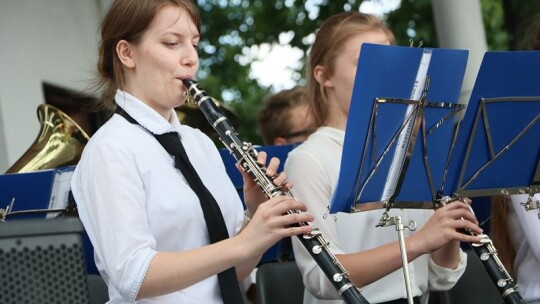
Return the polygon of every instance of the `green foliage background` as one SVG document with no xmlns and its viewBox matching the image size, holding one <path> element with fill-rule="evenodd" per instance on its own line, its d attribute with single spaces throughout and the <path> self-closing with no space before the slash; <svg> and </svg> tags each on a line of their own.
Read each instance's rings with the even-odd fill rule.
<svg viewBox="0 0 540 304">
<path fill-rule="evenodd" d="M 202 40 L 200 44 L 200 59 L 201 65 L 198 78 L 203 88 L 212 96 L 222 101 L 237 114 L 240 123 L 238 130 L 242 138 L 255 144 L 262 144 L 256 128 L 256 116 L 263 98 L 275 90 L 271 87 L 264 87 L 249 76 L 251 62 L 256 58 L 250 58 L 248 50 L 264 43 L 289 45 L 303 51 L 304 56 L 301 60 L 301 68 L 293 73 L 294 80 L 301 84 L 305 82 L 304 71 L 305 58 L 312 40 L 312 34 L 325 19 L 338 12 L 354 10 L 358 10 L 362 1 L 381 1 L 379 0 L 277 0 L 197 0 L 203 21 Z M 523 29 L 524 15 L 531 16 L 540 9 L 540 1 L 534 0 L 481 0 L 483 16 L 488 44 L 490 50 L 503 50 L 514 49 L 525 30 L 508 32 L 505 18 L 513 15 L 521 21 L 510 25 L 512 29 Z M 420 40 L 424 46 L 437 47 L 437 40 L 430 0 L 402 0 L 399 8 L 384 17 L 389 27 L 394 31 L 399 45 L 409 45 L 412 39 L 417 46 Z M 288 33 L 289 40 L 283 33 Z"/>
</svg>

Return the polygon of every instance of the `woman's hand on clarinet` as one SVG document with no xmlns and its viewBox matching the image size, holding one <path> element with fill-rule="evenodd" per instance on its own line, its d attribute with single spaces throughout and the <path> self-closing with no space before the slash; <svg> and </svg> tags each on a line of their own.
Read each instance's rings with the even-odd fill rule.
<svg viewBox="0 0 540 304">
<path fill-rule="evenodd" d="M 415 234 L 410 238 L 414 238 L 417 249 L 422 253 L 430 253 L 444 246 L 453 241 L 466 242 L 470 242 L 474 243 L 480 241 L 480 236 L 465 234 L 462 230 L 467 229 L 476 234 L 482 234 L 482 229 L 478 226 L 478 222 L 469 205 L 470 201 L 468 198 L 463 201 L 453 201 L 442 207 L 437 209 L 424 226 Z"/>
<path fill-rule="evenodd" d="M 241 172 L 243 179 L 243 183 L 244 201 L 246 205 L 248 214 L 252 216 L 256 211 L 259 205 L 269 199 L 267 197 L 249 174 L 242 169 L 241 169 L 237 163 L 237 167 Z M 271 179 L 274 185 L 288 189 L 292 188 L 292 183 L 288 182 L 285 172 L 278 173 L 277 171 L 279 167 L 280 161 L 279 159 L 274 157 L 270 159 L 267 166 L 265 167 L 267 160 L 267 156 L 266 152 L 262 151 L 257 154 L 257 162 L 260 166 L 262 171 L 265 168 L 266 175 Z"/>
<path fill-rule="evenodd" d="M 250 252 L 252 256 L 260 255 L 282 238 L 311 232 L 313 229 L 311 225 L 306 223 L 314 221 L 314 216 L 304 212 L 308 210 L 305 204 L 289 196 L 278 196 L 268 200 L 260 205 L 247 226 L 242 231 L 238 236 L 244 238 L 249 247 L 252 251 Z M 298 210 L 299 212 L 287 212 L 290 210 Z M 305 223 L 302 225 L 293 225 L 298 223 Z"/>
</svg>

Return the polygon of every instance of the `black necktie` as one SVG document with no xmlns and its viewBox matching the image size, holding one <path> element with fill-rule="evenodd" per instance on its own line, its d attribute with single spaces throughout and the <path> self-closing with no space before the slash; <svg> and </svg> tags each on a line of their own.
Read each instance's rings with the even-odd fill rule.
<svg viewBox="0 0 540 304">
<path fill-rule="evenodd" d="M 180 170 L 199 199 L 204 216 L 211 244 L 225 239 L 229 237 L 225 222 L 219 206 L 213 196 L 203 183 L 195 169 L 189 160 L 178 133 L 173 132 L 157 135 L 153 134 L 158 141 L 168 153 L 174 156 L 175 167 Z M 236 304 L 243 303 L 243 298 L 239 286 L 236 274 L 235 267 L 226 270 L 218 274 L 218 280 L 224 304 Z M 138 124 L 132 117 L 118 107 L 116 112 L 125 118 L 131 123 Z"/>
</svg>

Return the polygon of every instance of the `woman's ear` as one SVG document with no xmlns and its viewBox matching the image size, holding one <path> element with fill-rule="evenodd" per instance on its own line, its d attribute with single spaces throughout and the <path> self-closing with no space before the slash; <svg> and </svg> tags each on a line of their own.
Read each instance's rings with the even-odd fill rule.
<svg viewBox="0 0 540 304">
<path fill-rule="evenodd" d="M 334 87 L 333 83 L 327 76 L 325 72 L 325 68 L 323 66 L 319 65 L 317 65 L 314 69 L 313 71 L 314 77 L 321 86 L 326 87 Z"/>
<path fill-rule="evenodd" d="M 130 68 L 134 68 L 135 64 L 132 47 L 133 47 L 130 43 L 124 40 L 121 40 L 117 43 L 116 48 L 116 52 L 118 57 L 120 61 L 125 67 Z"/>
<path fill-rule="evenodd" d="M 274 140 L 273 145 L 276 146 L 283 145 L 287 144 L 287 140 L 283 137 L 276 137 Z"/>
</svg>

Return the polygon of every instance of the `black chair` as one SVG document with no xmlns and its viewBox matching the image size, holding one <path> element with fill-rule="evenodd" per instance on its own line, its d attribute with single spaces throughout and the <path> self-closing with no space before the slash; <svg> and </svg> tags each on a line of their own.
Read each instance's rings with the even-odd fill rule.
<svg viewBox="0 0 540 304">
<path fill-rule="evenodd" d="M 89 299 L 85 260 L 82 245 L 82 239 L 83 227 L 78 218 L 70 217 L 53 219 L 31 219 L 9 220 L 5 222 L 0 222 L 0 295 L 2 304 L 35 303 L 89 303 Z"/>
<path fill-rule="evenodd" d="M 451 304 L 450 300 L 449 291 L 441 291 L 433 292 L 435 291 L 430 291 L 430 294 L 428 304 Z"/>
<path fill-rule="evenodd" d="M 256 277 L 257 295 L 258 304 L 299 304 L 303 303 L 303 299 L 304 287 L 301 274 L 297 266 L 295 261 L 288 261 L 284 262 L 276 262 L 264 264 L 259 267 Z"/>
<path fill-rule="evenodd" d="M 102 304 L 106 303 L 109 299 L 108 294 L 108 289 L 102 277 L 98 274 L 88 274 L 87 278 L 88 280 L 88 288 L 89 292 L 90 304 Z"/>
</svg>

